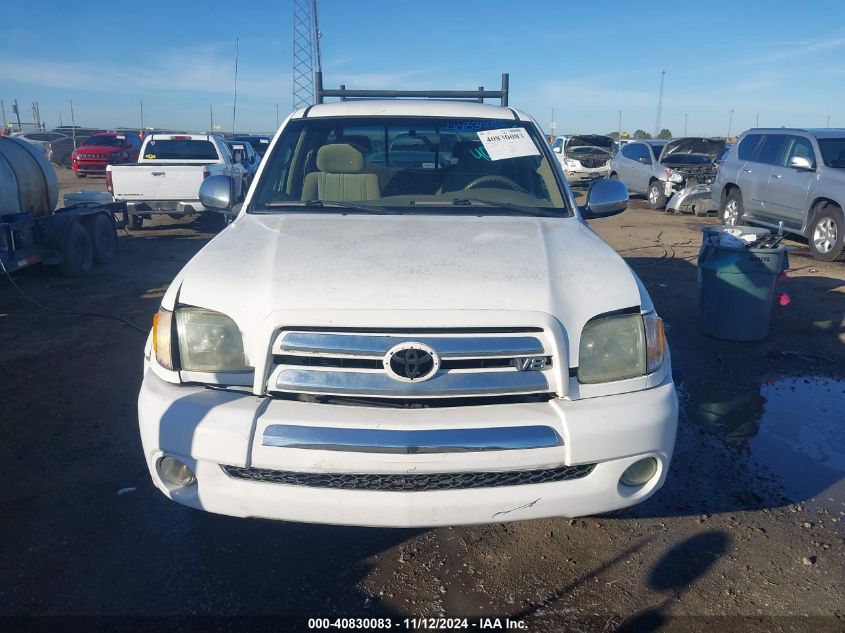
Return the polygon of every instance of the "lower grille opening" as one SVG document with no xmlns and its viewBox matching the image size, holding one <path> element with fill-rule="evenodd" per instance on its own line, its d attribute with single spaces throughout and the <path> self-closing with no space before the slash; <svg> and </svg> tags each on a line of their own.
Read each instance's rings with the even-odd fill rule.
<svg viewBox="0 0 845 633">
<path fill-rule="evenodd" d="M 232 478 L 255 481 L 319 488 L 373 491 L 399 491 L 404 492 L 442 490 L 458 490 L 558 482 L 583 478 L 593 471 L 595 464 L 586 464 L 545 469 L 519 471 L 489 472 L 382 474 L 308 473 L 221 465 L 222 469 Z"/>
<path fill-rule="evenodd" d="M 449 397 L 437 398 L 392 398 L 349 396 L 324 396 L 309 394 L 278 392 L 273 391 L 268 394 L 277 399 L 318 404 L 371 407 L 380 408 L 415 409 L 494 405 L 524 403 L 544 403 L 552 399 L 555 395 L 549 393 L 520 395 L 486 396 Z"/>
</svg>

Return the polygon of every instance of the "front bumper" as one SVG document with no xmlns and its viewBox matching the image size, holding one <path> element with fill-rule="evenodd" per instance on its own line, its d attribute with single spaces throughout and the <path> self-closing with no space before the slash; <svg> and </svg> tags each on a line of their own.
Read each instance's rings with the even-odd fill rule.
<svg viewBox="0 0 845 633">
<path fill-rule="evenodd" d="M 83 160 L 74 161 L 73 166 L 73 172 L 80 174 L 104 175 L 109 164 L 118 164 L 116 163 L 111 163 L 106 160 Z"/>
<path fill-rule="evenodd" d="M 147 370 L 139 397 L 139 420 L 144 453 L 154 484 L 168 497 L 189 507 L 240 517 L 258 517 L 305 522 L 368 526 L 419 527 L 497 522 L 548 517 L 594 515 L 633 505 L 649 497 L 662 485 L 672 456 L 677 422 L 677 400 L 671 378 L 653 388 L 637 392 L 572 401 L 425 409 L 388 409 L 295 402 L 205 387 L 169 384 Z M 280 446 L 264 440 L 268 428 L 278 425 L 354 429 L 383 429 L 410 430 L 534 426 L 549 426 L 563 439 L 563 445 L 527 449 L 431 453 L 373 453 Z M 596 464 L 588 475 L 572 480 L 466 489 L 404 491 L 329 488 L 240 479 L 227 475 L 222 466 L 317 474 L 373 474 L 466 473 L 548 469 L 581 464 Z M 195 470 L 197 483 L 177 489 L 162 481 L 156 465 L 163 455 L 175 456 Z M 634 462 L 649 455 L 658 461 L 658 472 L 641 488 L 629 488 L 618 482 L 623 471 Z"/>
<path fill-rule="evenodd" d="M 161 201 L 127 202 L 127 211 L 129 215 L 154 215 L 158 214 L 177 215 L 186 215 L 203 212 L 209 212 L 222 213 L 222 211 L 206 208 L 197 200 L 182 201 L 170 200 Z"/>
<path fill-rule="evenodd" d="M 564 173 L 567 180 L 570 185 L 587 184 L 597 179 L 608 178 L 610 174 L 610 166 L 609 163 L 607 165 L 595 168 L 587 168 L 583 167 L 577 168 L 564 167 Z"/>
<path fill-rule="evenodd" d="M 681 189 L 673 194 L 667 204 L 666 211 L 687 212 L 699 214 L 705 214 L 711 210 L 713 206 L 711 199 L 712 193 L 712 186 L 708 184 L 698 184 Z"/>
</svg>

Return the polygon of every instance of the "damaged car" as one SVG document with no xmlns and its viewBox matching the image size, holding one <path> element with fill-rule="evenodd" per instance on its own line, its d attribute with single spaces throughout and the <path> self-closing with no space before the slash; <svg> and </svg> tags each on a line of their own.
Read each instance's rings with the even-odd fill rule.
<svg viewBox="0 0 845 633">
<path fill-rule="evenodd" d="M 687 137 L 664 142 L 650 140 L 625 144 L 611 161 L 611 178 L 617 178 L 625 183 L 631 192 L 645 193 L 651 207 L 679 212 L 693 212 L 699 215 L 706 215 L 711 209 L 711 186 L 716 177 L 718 170 L 715 160 L 725 147 L 725 140 L 699 137 Z"/>
<path fill-rule="evenodd" d="M 568 183 L 575 186 L 582 185 L 587 185 L 596 179 L 607 178 L 610 173 L 611 152 L 613 145 L 613 139 L 603 135 L 575 135 L 567 137 L 560 137 L 553 143 L 552 148 L 561 165 Z"/>
</svg>

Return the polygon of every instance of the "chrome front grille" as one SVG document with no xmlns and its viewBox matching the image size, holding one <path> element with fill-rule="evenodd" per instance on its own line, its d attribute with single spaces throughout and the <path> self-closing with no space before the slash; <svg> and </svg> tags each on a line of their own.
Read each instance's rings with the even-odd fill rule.
<svg viewBox="0 0 845 633">
<path fill-rule="evenodd" d="M 268 391 L 281 394 L 398 399 L 453 398 L 545 394 L 551 391 L 549 373 L 554 357 L 544 342 L 543 332 L 537 328 L 492 330 L 338 331 L 284 330 L 275 338 L 272 348 L 274 366 L 267 384 Z M 402 346 L 419 348 L 413 358 L 420 368 L 423 361 L 428 362 L 426 375 L 412 376 L 403 357 L 400 361 L 410 377 L 399 374 L 390 360 L 395 351 L 407 352 Z"/>
<path fill-rule="evenodd" d="M 311 473 L 223 465 L 223 469 L 230 478 L 309 487 L 353 490 L 412 492 L 416 491 L 453 490 L 522 485 L 565 481 L 583 478 L 593 471 L 595 463 L 534 470 L 483 472 L 387 474 Z"/>
</svg>

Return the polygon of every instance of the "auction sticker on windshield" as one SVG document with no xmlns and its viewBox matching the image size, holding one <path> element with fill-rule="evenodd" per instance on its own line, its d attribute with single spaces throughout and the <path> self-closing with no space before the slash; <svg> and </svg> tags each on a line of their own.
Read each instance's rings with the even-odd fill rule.
<svg viewBox="0 0 845 633">
<path fill-rule="evenodd" d="M 476 133 L 492 161 L 519 157 L 540 155 L 540 152 L 524 128 L 507 128 L 485 131 L 480 131 Z"/>
</svg>

